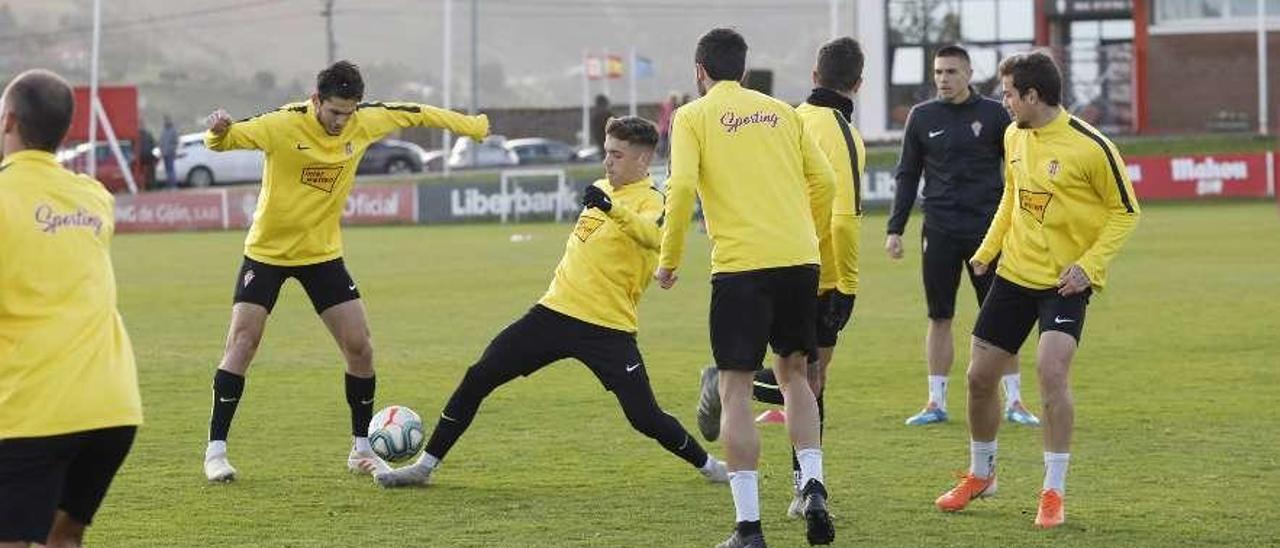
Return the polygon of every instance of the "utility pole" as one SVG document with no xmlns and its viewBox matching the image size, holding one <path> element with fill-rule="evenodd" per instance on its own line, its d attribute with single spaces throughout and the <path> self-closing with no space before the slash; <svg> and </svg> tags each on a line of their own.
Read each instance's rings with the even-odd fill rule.
<svg viewBox="0 0 1280 548">
<path fill-rule="evenodd" d="M 328 64 L 331 65 L 336 61 L 336 44 L 333 27 L 334 6 L 335 0 L 325 0 L 325 8 L 320 14 L 326 18 L 327 47 L 328 55 Z"/>
</svg>

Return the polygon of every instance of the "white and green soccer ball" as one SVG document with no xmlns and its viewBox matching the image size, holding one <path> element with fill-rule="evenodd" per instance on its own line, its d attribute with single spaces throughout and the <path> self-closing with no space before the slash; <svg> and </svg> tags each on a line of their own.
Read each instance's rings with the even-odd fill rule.
<svg viewBox="0 0 1280 548">
<path fill-rule="evenodd" d="M 373 451 L 381 458 L 387 461 L 400 461 L 413 456 L 421 449 L 424 442 L 424 432 L 422 422 L 418 414 L 404 406 L 392 405 L 381 410 L 372 419 L 369 427 L 368 438 Z"/>
</svg>

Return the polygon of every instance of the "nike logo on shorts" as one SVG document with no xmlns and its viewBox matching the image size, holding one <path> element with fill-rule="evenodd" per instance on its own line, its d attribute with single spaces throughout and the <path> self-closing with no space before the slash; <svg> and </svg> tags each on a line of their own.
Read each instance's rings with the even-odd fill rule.
<svg viewBox="0 0 1280 548">
<path fill-rule="evenodd" d="M 933 131 L 929 131 L 928 134 L 928 138 L 932 138 L 936 137 L 945 133 L 945 129 L 943 130 Z"/>
<path fill-rule="evenodd" d="M 448 421 L 453 422 L 458 422 L 457 420 L 453 418 L 448 416 L 447 414 L 441 413 L 441 418 Z"/>
<path fill-rule="evenodd" d="M 1064 318 L 1060 316 L 1056 316 L 1054 319 L 1055 324 L 1059 324 L 1074 323 L 1076 320 L 1068 318 Z"/>
<path fill-rule="evenodd" d="M 373 403 L 375 399 L 369 399 L 367 400 L 362 400 L 359 402 L 363 405 L 368 405 Z"/>
<path fill-rule="evenodd" d="M 219 397 L 218 400 L 222 403 L 230 403 L 238 401 L 238 398 L 231 398 Z"/>
<path fill-rule="evenodd" d="M 636 363 L 626 367 L 625 369 L 628 373 L 632 372 L 638 368 L 643 364 L 639 362 Z"/>
<path fill-rule="evenodd" d="M 349 286 L 349 290 L 354 291 L 356 290 L 356 286 L 357 285 L 353 284 Z"/>
</svg>

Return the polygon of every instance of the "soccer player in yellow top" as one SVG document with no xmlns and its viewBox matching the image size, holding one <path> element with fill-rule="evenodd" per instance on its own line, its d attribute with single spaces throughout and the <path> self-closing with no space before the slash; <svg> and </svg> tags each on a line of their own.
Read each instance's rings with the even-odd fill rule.
<svg viewBox="0 0 1280 548">
<path fill-rule="evenodd" d="M 412 465 L 391 471 L 374 458 L 364 461 L 384 488 L 424 484 L 471 423 L 484 399 L 494 390 L 520 376 L 528 376 L 563 358 L 579 359 L 616 398 L 631 426 L 699 470 L 711 482 L 728 482 L 725 465 L 708 454 L 674 417 L 664 412 L 656 402 L 636 341 L 638 301 L 651 281 L 650 274 L 656 265 L 663 214 L 663 197 L 646 172 L 659 140 L 655 125 L 639 117 L 612 119 L 605 128 L 604 163 L 608 178 L 585 188 L 582 211 L 547 292 L 531 310 L 495 337 L 452 394 L 420 458 Z"/>
<path fill-rule="evenodd" d="M 752 382 L 770 344 L 777 357 L 775 369 L 785 402 L 787 425 L 801 470 L 808 540 L 812 544 L 829 544 L 835 535 L 826 503 L 817 402 L 807 380 L 807 357 L 817 355 L 816 323 L 820 257 L 818 236 L 829 232 L 835 176 L 826 157 L 793 106 L 740 86 L 745 69 L 747 43 L 732 29 L 717 28 L 701 36 L 694 55 L 697 84 L 704 96 L 678 109 L 672 129 L 671 175 L 668 181 L 667 219 L 656 277 L 664 289 L 674 286 L 696 194 L 701 198 L 712 249 L 712 292 L 709 325 L 723 411 L 721 421 L 736 514 L 736 530 L 721 546 L 727 548 L 764 546 L 758 495 L 759 438 L 751 414 Z"/>
<path fill-rule="evenodd" d="M 98 181 L 64 170 L 53 155 L 71 124 L 74 107 L 72 89 L 61 77 L 41 69 L 18 74 L 0 99 L 0 263 L 0 546 L 78 546 L 131 446 L 142 417 L 134 354 L 119 313 L 110 246 L 114 231 L 114 200 Z"/>
<path fill-rule="evenodd" d="M 227 459 L 226 439 L 238 403 L 243 392 L 246 373 L 282 284 L 291 276 L 299 281 L 346 359 L 345 394 L 351 410 L 352 447 L 347 468 L 358 472 L 360 459 L 373 457 L 367 438 L 367 428 L 372 416 L 375 384 L 370 333 L 359 291 L 344 264 L 339 223 L 359 162 L 368 146 L 396 129 L 419 126 L 444 128 L 479 140 L 488 133 L 488 117 L 463 115 L 417 103 L 361 103 L 365 87 L 356 65 L 341 60 L 319 73 L 315 92 L 308 102 L 285 105 L 278 110 L 237 122 L 220 109 L 210 115 L 205 140 L 210 150 L 257 149 L 266 153 L 262 185 L 252 226 L 246 239 L 244 261 L 236 281 L 231 322 L 224 355 L 215 374 L 209 436 L 204 467 L 209 481 L 229 481 L 237 474 Z"/>
<path fill-rule="evenodd" d="M 1062 80 L 1056 64 L 1046 53 L 1037 51 L 1008 57 L 999 65 L 1004 101 L 1016 123 L 1005 131 L 1005 184 L 1003 197 L 983 242 L 970 261 L 979 275 L 999 256 L 995 280 L 976 320 L 968 379 L 971 469 L 958 485 L 935 500 L 942 511 L 960 511 L 973 499 L 996 491 L 996 437 L 1001 415 L 997 390 L 1002 365 L 1017 354 L 1034 324 L 1040 327 L 1037 362 L 1043 405 L 1045 475 L 1035 525 L 1046 529 L 1064 523 L 1065 480 L 1074 418 L 1074 406 L 1068 384 L 1069 370 L 1082 333 L 1086 307 L 1093 291 L 1104 289 L 1109 264 L 1137 224 L 1140 211 L 1123 162 L 1115 146 L 1097 131 L 1060 107 Z"/>
<path fill-rule="evenodd" d="M 850 125 L 854 98 L 861 83 L 864 56 L 859 43 L 850 36 L 829 41 L 820 48 L 812 76 L 815 89 L 802 105 L 797 107 L 806 131 L 813 137 L 833 168 L 836 178 L 830 230 L 820 236 L 821 270 L 818 289 L 818 313 L 816 318 L 817 356 L 810 357 L 809 384 L 815 395 L 818 407 L 820 432 L 825 415 L 823 395 L 827 374 L 839 333 L 851 318 L 858 288 L 858 252 L 862 212 L 860 186 L 865 166 L 865 147 L 859 132 Z M 714 365 L 703 370 L 697 417 L 699 429 L 708 440 L 714 441 L 719 435 L 720 407 L 717 372 Z M 784 401 L 774 370 L 768 368 L 756 372 L 753 387 L 753 397 L 758 401 L 782 406 Z M 799 464 L 793 452 L 793 474 L 795 493 L 787 512 L 789 517 L 798 518 L 803 514 Z"/>
</svg>

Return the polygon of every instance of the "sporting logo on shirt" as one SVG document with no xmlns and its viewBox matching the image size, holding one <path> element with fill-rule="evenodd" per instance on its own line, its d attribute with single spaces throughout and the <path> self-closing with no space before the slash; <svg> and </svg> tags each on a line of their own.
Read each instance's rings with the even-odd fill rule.
<svg viewBox="0 0 1280 548">
<path fill-rule="evenodd" d="M 34 219 L 41 231 L 50 234 L 55 234 L 60 230 L 67 228 L 73 228 L 92 229 L 95 235 L 100 235 L 104 223 L 103 219 L 99 216 L 79 208 L 73 212 L 65 213 L 56 211 L 53 206 L 46 204 L 39 204 L 34 211 Z"/>
<path fill-rule="evenodd" d="M 1054 159 L 1048 163 L 1047 168 L 1047 172 L 1050 178 L 1054 178 L 1061 170 L 1061 165 L 1059 161 Z"/>
<path fill-rule="evenodd" d="M 975 138 L 980 136 L 983 125 L 980 121 L 975 121 L 971 123 L 970 127 L 972 130 Z"/>
<path fill-rule="evenodd" d="M 341 165 L 334 166 L 312 166 L 304 168 L 301 173 L 301 183 L 318 189 L 327 192 L 331 193 L 336 185 L 339 176 L 343 169 Z"/>
<path fill-rule="evenodd" d="M 768 112 L 760 111 L 744 116 L 739 116 L 734 111 L 724 112 L 720 119 L 720 122 L 727 133 L 734 133 L 740 128 L 745 126 L 758 124 L 763 125 L 767 125 L 771 128 L 776 128 L 778 123 L 778 114 Z"/>
<path fill-rule="evenodd" d="M 574 229 L 573 234 L 581 241 L 585 242 L 589 236 L 601 227 L 605 221 L 595 217 L 584 214 L 580 216 L 578 221 Z"/>
<path fill-rule="evenodd" d="M 1053 194 L 1048 192 L 1039 192 L 1024 190 L 1019 190 L 1019 204 L 1020 208 L 1029 213 L 1039 222 L 1043 224 L 1046 211 L 1052 199 Z"/>
</svg>

